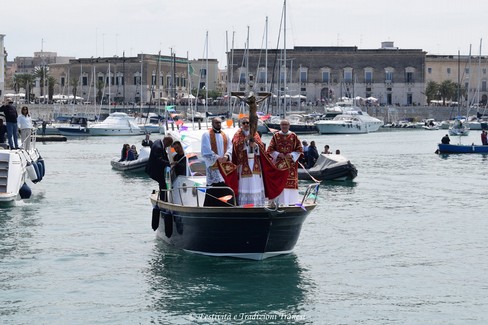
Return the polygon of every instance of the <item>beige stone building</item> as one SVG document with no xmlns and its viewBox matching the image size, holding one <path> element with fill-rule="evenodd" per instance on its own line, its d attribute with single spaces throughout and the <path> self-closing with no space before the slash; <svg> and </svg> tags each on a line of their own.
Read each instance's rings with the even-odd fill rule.
<svg viewBox="0 0 488 325">
<path fill-rule="evenodd" d="M 425 103 L 425 97 L 423 93 L 425 88 L 425 61 L 426 53 L 418 49 L 399 49 L 393 46 L 393 42 L 383 42 L 381 48 L 360 50 L 356 47 L 295 47 L 286 51 L 286 65 L 284 59 L 284 54 L 282 50 L 268 50 L 268 66 L 266 67 L 264 53 L 261 49 L 249 49 L 249 58 L 244 58 L 246 50 L 238 49 L 228 54 L 228 60 L 233 57 L 233 63 L 229 64 L 228 74 L 232 91 L 245 90 L 250 80 L 254 83 L 254 90 L 261 91 L 270 90 L 276 97 L 300 96 L 308 102 L 317 103 L 326 103 L 336 101 L 343 97 L 355 98 L 359 96 L 363 98 L 374 97 L 383 105 L 420 105 Z"/>
<path fill-rule="evenodd" d="M 140 54 L 136 57 L 124 57 L 86 58 L 74 59 L 65 64 L 49 64 L 49 75 L 54 77 L 57 81 L 54 94 L 73 95 L 76 88 L 76 96 L 82 97 L 84 102 L 92 103 L 101 101 L 105 104 L 109 103 L 123 103 L 131 105 L 142 103 L 163 103 L 167 104 L 177 103 L 188 97 L 191 91 L 199 88 L 202 95 L 204 88 L 216 89 L 218 74 L 218 62 L 214 60 L 197 60 L 191 61 L 187 59 L 174 56 L 147 54 Z"/>
<path fill-rule="evenodd" d="M 468 101 L 470 106 L 474 105 L 478 103 L 483 106 L 487 105 L 488 94 L 487 83 L 488 77 L 487 73 L 488 57 L 481 56 L 435 55 L 426 55 L 426 69 L 425 80 L 426 84 L 430 81 L 434 81 L 440 84 L 444 81 L 449 80 L 460 85 L 468 90 Z"/>
</svg>

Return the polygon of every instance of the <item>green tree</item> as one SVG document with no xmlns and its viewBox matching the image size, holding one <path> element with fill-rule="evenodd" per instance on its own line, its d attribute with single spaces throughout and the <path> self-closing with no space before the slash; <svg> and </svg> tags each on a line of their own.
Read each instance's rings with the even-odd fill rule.
<svg viewBox="0 0 488 325">
<path fill-rule="evenodd" d="M 70 80 L 70 85 L 72 88 L 73 101 L 76 101 L 77 90 L 79 81 L 78 82 L 78 78 L 74 77 Z"/>
<path fill-rule="evenodd" d="M 439 92 L 440 96 L 443 101 L 443 105 L 445 105 L 446 100 L 450 100 L 456 97 L 457 91 L 457 84 L 450 80 L 445 80 L 440 84 L 439 88 Z"/>
<path fill-rule="evenodd" d="M 49 75 L 47 79 L 48 89 L 48 95 L 49 101 L 52 101 L 53 99 L 54 92 L 54 88 L 56 84 L 56 79 L 54 77 L 50 76 Z"/>
<path fill-rule="evenodd" d="M 40 79 L 40 96 L 43 97 L 44 95 L 44 88 L 49 75 L 49 67 L 45 66 L 40 66 L 42 67 L 35 67 L 35 69 L 34 76 Z"/>
<path fill-rule="evenodd" d="M 440 85 L 437 82 L 433 81 L 429 81 L 427 84 L 425 94 L 427 98 L 427 104 L 430 105 L 430 102 L 433 100 L 438 99 L 439 89 Z"/>
<path fill-rule="evenodd" d="M 36 76 L 29 74 L 16 74 L 14 77 L 14 83 L 16 92 L 19 92 L 22 87 L 25 91 L 25 98 L 27 102 L 30 102 L 31 98 L 31 90 L 35 83 Z"/>
<path fill-rule="evenodd" d="M 96 101 L 101 103 L 102 100 L 103 92 L 102 92 L 105 86 L 103 80 L 98 80 L 96 84 L 97 92 L 97 97 Z"/>
</svg>

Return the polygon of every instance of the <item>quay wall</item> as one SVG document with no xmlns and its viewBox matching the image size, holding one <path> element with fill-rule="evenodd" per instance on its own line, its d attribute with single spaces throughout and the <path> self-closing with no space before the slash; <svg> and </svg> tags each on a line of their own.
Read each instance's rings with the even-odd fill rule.
<svg viewBox="0 0 488 325">
<path fill-rule="evenodd" d="M 378 107 L 362 107 L 362 109 L 371 115 L 381 119 L 386 123 L 392 123 L 404 120 L 420 121 L 424 119 L 434 119 L 438 121 L 447 120 L 451 119 L 458 115 L 467 115 L 465 109 L 461 110 L 461 114 L 458 114 L 458 108 L 454 107 L 436 106 L 380 106 Z M 28 106 L 32 118 L 36 119 L 51 120 L 60 115 L 69 116 L 76 113 L 91 116 L 107 116 L 110 111 L 123 111 L 129 113 L 140 112 L 142 108 L 131 106 L 124 106 L 108 107 L 98 107 L 78 105 L 57 105 L 29 104 Z M 301 112 L 310 113 L 325 113 L 324 108 L 315 106 L 308 106 L 301 109 Z M 228 111 L 228 106 L 209 106 L 208 111 L 214 113 L 224 113 Z M 176 112 L 185 112 L 188 108 L 185 106 L 176 106 Z M 154 112 L 158 111 L 157 107 L 151 106 L 148 111 Z M 204 108 L 200 105 L 197 110 L 201 113 Z M 141 111 L 147 112 L 149 107 L 143 107 Z M 160 112 L 164 112 L 164 106 L 160 106 Z M 475 115 L 476 111 L 471 111 L 469 115 Z M 19 112 L 22 105 L 17 106 Z M 289 113 L 294 113 L 294 109 Z"/>
</svg>

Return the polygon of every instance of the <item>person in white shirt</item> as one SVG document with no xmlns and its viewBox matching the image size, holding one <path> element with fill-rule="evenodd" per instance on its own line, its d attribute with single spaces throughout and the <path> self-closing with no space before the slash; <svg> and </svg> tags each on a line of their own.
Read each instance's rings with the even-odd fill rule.
<svg viewBox="0 0 488 325">
<path fill-rule="evenodd" d="M 21 114 L 18 116 L 17 121 L 21 134 L 21 147 L 25 149 L 26 150 L 30 150 L 31 146 L 31 134 L 33 126 L 32 121 L 32 120 L 29 114 L 28 108 L 27 106 L 23 106 L 21 110 Z"/>
</svg>

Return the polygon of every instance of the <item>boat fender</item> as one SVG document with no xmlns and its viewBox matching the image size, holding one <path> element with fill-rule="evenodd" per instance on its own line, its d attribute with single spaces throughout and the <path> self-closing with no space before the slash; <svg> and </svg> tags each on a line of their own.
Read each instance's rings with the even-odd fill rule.
<svg viewBox="0 0 488 325">
<path fill-rule="evenodd" d="M 40 181 L 41 180 L 40 177 L 40 172 L 38 166 L 36 162 L 32 162 L 32 166 L 33 166 L 37 177 L 35 178 L 37 179 L 31 181 L 34 183 L 36 183 Z"/>
<path fill-rule="evenodd" d="M 37 173 L 36 173 L 34 165 L 30 162 L 28 160 L 26 168 L 30 180 L 37 183 Z"/>
<path fill-rule="evenodd" d="M 42 166 L 42 173 L 41 177 L 44 177 L 45 173 L 45 162 L 44 160 L 40 155 L 38 161 L 37 159 L 38 164 L 41 164 Z"/>
<path fill-rule="evenodd" d="M 31 196 L 32 192 L 28 185 L 25 182 L 19 190 L 19 194 L 21 199 L 29 199 Z"/>
<path fill-rule="evenodd" d="M 166 237 L 170 238 L 172 236 L 173 230 L 173 216 L 171 213 L 167 212 L 163 212 L 164 223 L 165 233 Z"/>
<path fill-rule="evenodd" d="M 43 177 L 43 168 L 42 164 L 38 161 L 37 160 L 36 164 L 38 168 L 39 172 L 39 181 L 41 181 Z"/>
<path fill-rule="evenodd" d="M 152 228 L 155 232 L 158 229 L 159 225 L 160 211 L 159 206 L 158 208 L 157 206 L 153 208 L 152 213 Z"/>
</svg>

